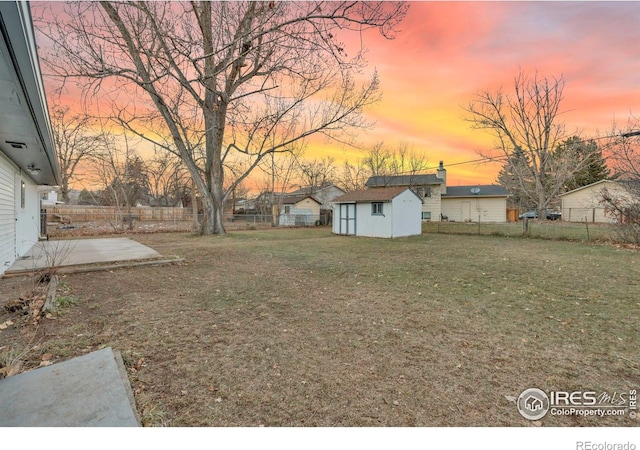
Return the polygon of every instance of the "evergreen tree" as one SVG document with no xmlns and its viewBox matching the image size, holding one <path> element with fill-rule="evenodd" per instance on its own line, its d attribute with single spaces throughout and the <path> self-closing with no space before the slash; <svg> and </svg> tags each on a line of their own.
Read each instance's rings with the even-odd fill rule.
<svg viewBox="0 0 640 450">
<path fill-rule="evenodd" d="M 526 209 L 536 205 L 536 200 L 529 194 L 534 191 L 533 186 L 534 182 L 532 178 L 528 173 L 530 172 L 530 162 L 527 156 L 520 148 L 516 148 L 509 156 L 499 173 L 496 181 L 510 193 L 513 204 L 520 209 Z"/>
<path fill-rule="evenodd" d="M 584 141 L 576 135 L 564 141 L 555 152 L 562 154 L 569 151 L 574 153 L 576 159 L 582 166 L 565 184 L 566 191 L 572 190 L 606 179 L 611 179 L 611 171 L 608 167 L 602 153 L 602 151 L 594 140 Z"/>
</svg>

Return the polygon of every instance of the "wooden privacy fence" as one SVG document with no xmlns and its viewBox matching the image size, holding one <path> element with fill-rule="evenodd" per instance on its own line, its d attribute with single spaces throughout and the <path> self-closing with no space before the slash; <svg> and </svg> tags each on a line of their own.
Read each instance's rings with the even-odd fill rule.
<svg viewBox="0 0 640 450">
<path fill-rule="evenodd" d="M 123 208 L 104 206 L 61 205 L 43 207 L 46 213 L 46 220 L 51 221 L 88 222 L 102 220 L 116 221 L 131 218 L 137 221 L 188 221 L 192 219 L 192 208 L 168 207 L 141 207 Z"/>
</svg>

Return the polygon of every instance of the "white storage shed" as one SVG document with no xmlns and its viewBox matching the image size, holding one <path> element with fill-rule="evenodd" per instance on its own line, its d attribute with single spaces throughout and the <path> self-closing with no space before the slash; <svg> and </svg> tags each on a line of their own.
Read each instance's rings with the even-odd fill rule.
<svg viewBox="0 0 640 450">
<path fill-rule="evenodd" d="M 334 234 L 387 238 L 394 238 L 421 234 L 421 221 L 422 200 L 411 188 L 401 187 L 393 187 L 369 189 L 349 192 L 333 200 L 333 221 L 332 230 Z"/>
</svg>

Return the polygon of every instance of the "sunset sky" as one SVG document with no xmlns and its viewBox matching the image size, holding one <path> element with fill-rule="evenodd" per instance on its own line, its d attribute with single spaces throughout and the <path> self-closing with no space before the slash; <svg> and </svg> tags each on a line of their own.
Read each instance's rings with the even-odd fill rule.
<svg viewBox="0 0 640 450">
<path fill-rule="evenodd" d="M 477 150 L 492 148 L 492 139 L 486 132 L 473 130 L 463 118 L 464 108 L 478 91 L 503 87 L 508 91 L 513 85 L 513 80 L 520 70 L 532 75 L 536 70 L 542 76 L 563 76 L 566 81 L 561 117 L 570 132 L 576 132 L 584 138 L 606 133 L 614 121 L 623 127 L 631 114 L 640 114 L 640 2 L 412 2 L 407 16 L 396 39 L 388 42 L 375 33 L 367 33 L 364 38 L 368 51 L 369 70 L 377 69 L 382 82 L 383 100 L 368 111 L 369 117 L 377 122 L 375 128 L 360 135 L 364 143 L 384 142 L 391 147 L 404 142 L 415 152 L 423 153 L 433 168 L 442 160 L 448 169 L 448 184 L 455 185 L 495 182 L 499 166 L 459 163 L 480 158 Z M 334 157 L 339 164 L 346 159 L 355 162 L 363 153 L 332 144 L 313 144 L 306 154 L 311 158 Z"/>
<path fill-rule="evenodd" d="M 402 31 L 394 41 L 387 41 L 371 33 L 364 42 L 370 49 L 368 59 L 371 67 L 376 67 L 381 78 L 384 99 L 370 112 L 378 125 L 369 135 L 370 140 L 382 140 L 392 145 L 400 141 L 408 143 L 415 151 L 424 152 L 433 167 L 442 159 L 446 165 L 478 159 L 477 149 L 492 149 L 492 139 L 485 132 L 471 129 L 469 123 L 463 120 L 464 108 L 478 91 L 502 86 L 507 90 L 513 86 L 513 79 L 520 70 L 545 76 L 564 76 L 566 82 L 561 117 L 570 132 L 576 131 L 584 138 L 607 132 L 614 120 L 624 127 L 630 114 L 640 114 L 640 2 L 412 2 L 409 13 L 401 27 Z M 494 183 L 499 166 L 464 164 L 448 167 L 449 184 Z M 336 150 L 330 153 L 337 158 L 352 156 L 351 152 Z"/>
</svg>

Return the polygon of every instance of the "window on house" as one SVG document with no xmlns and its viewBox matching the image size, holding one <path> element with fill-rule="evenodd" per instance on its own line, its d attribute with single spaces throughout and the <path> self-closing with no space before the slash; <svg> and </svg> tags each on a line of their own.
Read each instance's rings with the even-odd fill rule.
<svg viewBox="0 0 640 450">
<path fill-rule="evenodd" d="M 290 209 L 292 208 L 288 205 L 287 204 L 284 208 L 284 213 L 286 214 L 290 214 Z"/>
<path fill-rule="evenodd" d="M 376 202 L 372 203 L 372 215 L 383 215 L 383 203 L 381 202 Z"/>
<path fill-rule="evenodd" d="M 26 189 L 26 185 L 24 181 L 21 181 L 21 208 L 24 209 L 25 207 Z"/>
<path fill-rule="evenodd" d="M 430 220 L 431 218 L 431 212 L 429 211 L 423 211 L 422 214 L 422 220 Z"/>
<path fill-rule="evenodd" d="M 422 188 L 422 192 L 421 193 L 423 198 L 431 197 L 431 188 L 430 186 L 426 186 Z"/>
</svg>

